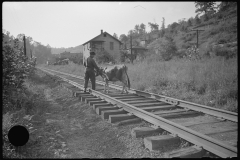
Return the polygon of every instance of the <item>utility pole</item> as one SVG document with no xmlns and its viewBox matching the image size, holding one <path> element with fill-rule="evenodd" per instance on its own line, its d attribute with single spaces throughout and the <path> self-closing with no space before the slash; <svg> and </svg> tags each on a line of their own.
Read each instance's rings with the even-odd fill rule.
<svg viewBox="0 0 240 160">
<path fill-rule="evenodd" d="M 199 31 L 203 31 L 205 30 L 195 29 L 197 30 L 193 30 L 191 31 L 196 31 L 197 33 L 197 49 L 198 47 L 198 33 Z"/>
<path fill-rule="evenodd" d="M 32 60 L 32 50 L 30 48 L 30 57 Z"/>
<path fill-rule="evenodd" d="M 130 40 L 131 52 L 131 62 L 133 65 L 133 61 L 132 50 L 132 31 L 130 34 Z"/>
<path fill-rule="evenodd" d="M 24 44 L 24 55 L 27 56 L 26 53 L 26 46 L 25 35 L 23 36 Z"/>
</svg>

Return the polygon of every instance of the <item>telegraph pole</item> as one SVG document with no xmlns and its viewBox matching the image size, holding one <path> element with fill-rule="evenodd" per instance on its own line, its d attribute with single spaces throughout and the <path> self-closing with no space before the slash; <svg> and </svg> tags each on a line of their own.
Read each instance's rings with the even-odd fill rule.
<svg viewBox="0 0 240 160">
<path fill-rule="evenodd" d="M 132 50 L 132 35 L 130 35 L 130 40 L 131 52 L 131 61 L 133 65 L 133 61 Z"/>
<path fill-rule="evenodd" d="M 24 52 L 25 56 L 27 56 L 26 53 L 26 46 L 25 35 L 23 36 L 24 44 Z"/>
<path fill-rule="evenodd" d="M 32 60 L 32 50 L 30 48 L 30 57 Z"/>
<path fill-rule="evenodd" d="M 198 33 L 199 31 L 203 31 L 205 30 L 195 29 L 197 30 L 193 30 L 191 31 L 196 31 L 197 33 L 197 49 L 198 47 Z"/>
</svg>

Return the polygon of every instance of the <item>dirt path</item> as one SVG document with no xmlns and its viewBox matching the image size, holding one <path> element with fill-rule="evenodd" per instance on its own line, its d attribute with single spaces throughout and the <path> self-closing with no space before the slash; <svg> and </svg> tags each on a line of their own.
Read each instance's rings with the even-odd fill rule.
<svg viewBox="0 0 240 160">
<path fill-rule="evenodd" d="M 96 114 L 90 106 L 82 102 L 81 103 L 77 97 L 72 97 L 72 93 L 68 91 L 60 86 L 46 80 L 46 76 L 42 75 L 39 77 L 45 80 L 44 84 L 35 84 L 41 87 L 46 101 L 44 102 L 42 107 L 38 113 L 33 118 L 32 122 L 37 131 L 31 134 L 31 140 L 24 148 L 29 151 L 32 150 L 32 154 L 27 157 L 48 158 L 135 158 L 148 157 L 152 158 L 159 157 L 163 157 L 163 151 L 149 152 L 144 146 L 142 139 L 135 139 L 131 137 L 131 129 L 138 126 L 145 126 L 149 125 L 144 122 L 137 124 L 122 126 L 115 126 L 101 119 L 99 115 Z"/>
<path fill-rule="evenodd" d="M 82 103 L 76 98 L 71 97 L 71 94 L 67 94 L 63 88 L 58 88 L 58 90 L 46 90 L 45 94 L 48 99 L 53 105 L 49 108 L 48 113 L 46 116 L 46 121 L 47 125 L 52 126 L 51 128 L 56 128 L 53 132 L 57 133 L 56 137 L 60 144 L 62 144 L 58 149 L 55 154 L 57 157 L 80 158 L 100 158 L 121 157 L 126 149 L 124 144 L 119 143 L 115 134 L 114 130 L 108 129 L 112 126 L 104 122 L 97 116 L 89 106 Z"/>
</svg>

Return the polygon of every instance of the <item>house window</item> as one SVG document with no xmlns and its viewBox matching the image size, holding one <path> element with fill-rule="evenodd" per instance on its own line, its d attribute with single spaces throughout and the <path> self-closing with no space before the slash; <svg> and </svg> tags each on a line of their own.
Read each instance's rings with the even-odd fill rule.
<svg viewBox="0 0 240 160">
<path fill-rule="evenodd" d="M 110 42 L 110 50 L 111 50 L 115 49 L 113 47 L 113 42 Z"/>
</svg>

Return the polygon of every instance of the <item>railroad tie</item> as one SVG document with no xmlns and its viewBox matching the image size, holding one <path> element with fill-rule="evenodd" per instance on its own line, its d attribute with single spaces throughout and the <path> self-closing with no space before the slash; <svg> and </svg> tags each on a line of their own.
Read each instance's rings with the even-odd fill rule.
<svg viewBox="0 0 240 160">
<path fill-rule="evenodd" d="M 90 98 L 85 98 L 85 103 L 89 104 L 87 103 L 91 102 L 96 101 L 100 102 L 102 99 L 95 97 L 88 97 Z"/>
<path fill-rule="evenodd" d="M 103 110 L 101 115 L 102 119 L 109 119 L 109 116 L 112 115 L 122 114 L 126 114 L 128 112 L 122 109 L 117 109 L 119 110 L 104 111 Z"/>
<path fill-rule="evenodd" d="M 120 126 L 134 124 L 143 122 L 142 121 L 142 119 L 140 118 L 134 118 L 132 119 L 124 120 L 116 123 L 113 125 L 118 126 Z"/>
<path fill-rule="evenodd" d="M 170 158 L 201 158 L 205 156 L 207 152 L 207 151 L 202 148 L 203 147 L 194 146 L 190 146 L 192 147 L 183 148 L 179 150 L 174 151 L 167 154 L 167 157 Z"/>
<path fill-rule="evenodd" d="M 110 106 L 106 107 L 107 106 L 101 106 L 103 107 L 99 107 L 96 109 L 96 113 L 99 115 L 101 115 L 103 111 L 117 110 L 119 110 L 119 108 L 114 106 Z"/>
<path fill-rule="evenodd" d="M 123 114 L 120 114 L 116 115 L 109 115 L 109 122 L 112 123 L 118 122 L 126 120 L 128 120 L 138 118 L 134 115 Z"/>
<path fill-rule="evenodd" d="M 180 142 L 180 138 L 179 137 L 175 137 L 170 135 L 160 135 L 162 136 L 157 136 L 145 137 L 144 139 L 144 143 L 145 147 L 149 149 L 150 151 L 157 150 L 162 147 L 166 147 L 166 146 L 175 144 Z"/>
<path fill-rule="evenodd" d="M 108 103 L 104 103 L 102 104 L 93 104 L 92 107 L 93 105 L 93 110 L 95 110 L 99 107 L 102 107 L 113 106 L 112 104 Z"/>
<path fill-rule="evenodd" d="M 73 96 L 76 97 L 77 97 L 82 93 L 84 92 L 79 91 L 75 91 L 74 93 L 73 91 Z"/>
<path fill-rule="evenodd" d="M 108 102 L 104 100 L 99 100 L 101 101 L 91 101 L 88 103 L 91 107 L 92 106 L 95 104 L 103 104 L 108 103 Z"/>
<path fill-rule="evenodd" d="M 90 94 L 88 95 L 82 95 L 78 98 L 82 101 L 85 102 L 85 99 L 88 98 L 96 98 L 96 97 Z"/>
<path fill-rule="evenodd" d="M 152 135 L 156 133 L 162 133 L 164 130 L 160 128 L 155 128 L 157 129 L 150 127 L 135 127 L 137 128 L 133 128 L 131 132 L 132 137 L 136 138 L 148 136 Z"/>
</svg>

